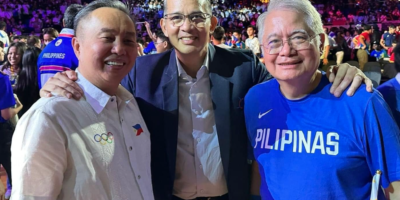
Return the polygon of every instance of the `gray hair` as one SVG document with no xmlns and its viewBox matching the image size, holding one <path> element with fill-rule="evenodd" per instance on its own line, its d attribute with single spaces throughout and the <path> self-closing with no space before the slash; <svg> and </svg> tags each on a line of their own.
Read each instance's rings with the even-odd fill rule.
<svg viewBox="0 0 400 200">
<path fill-rule="evenodd" d="M 313 34 L 317 34 L 324 33 L 320 14 L 317 11 L 313 6 L 309 0 L 271 0 L 268 7 L 268 11 L 259 16 L 257 23 L 259 38 L 260 43 L 262 43 L 264 31 L 264 23 L 267 16 L 271 11 L 282 10 L 292 10 L 296 12 L 304 14 L 304 19 L 309 28 L 313 31 Z M 320 44 L 319 35 L 316 39 L 319 47 Z"/>
<path fill-rule="evenodd" d="M 126 6 L 126 5 L 119 1 L 115 0 L 98 0 L 92 2 L 78 12 L 74 19 L 74 26 L 75 36 L 77 33 L 77 29 L 80 21 L 81 21 L 89 16 L 94 10 L 105 7 L 110 8 L 114 8 L 119 10 L 126 14 L 126 15 L 130 17 L 130 18 L 134 23 L 134 19 L 131 17 L 129 9 Z"/>
<path fill-rule="evenodd" d="M 197 0 L 201 8 L 206 9 L 203 11 L 209 14 L 212 14 L 212 7 L 210 1 L 211 0 Z M 166 14 L 167 10 L 167 0 L 164 0 L 164 15 Z M 183 1 L 185 0 L 181 0 L 179 1 Z"/>
</svg>

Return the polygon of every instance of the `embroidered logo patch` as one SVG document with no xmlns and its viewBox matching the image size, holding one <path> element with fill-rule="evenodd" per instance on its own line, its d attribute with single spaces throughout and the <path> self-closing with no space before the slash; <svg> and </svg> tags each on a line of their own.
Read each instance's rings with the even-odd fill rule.
<svg viewBox="0 0 400 200">
<path fill-rule="evenodd" d="M 136 136 L 139 136 L 143 131 L 143 130 L 140 124 L 135 124 L 137 125 L 132 126 L 136 134 Z"/>
</svg>

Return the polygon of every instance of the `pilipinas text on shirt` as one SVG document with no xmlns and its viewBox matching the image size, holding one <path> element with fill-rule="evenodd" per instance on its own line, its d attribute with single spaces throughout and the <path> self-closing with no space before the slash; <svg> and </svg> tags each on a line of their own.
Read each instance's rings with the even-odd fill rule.
<svg viewBox="0 0 400 200">
<path fill-rule="evenodd" d="M 322 131 L 314 131 L 292 130 L 278 129 L 272 130 L 269 128 L 265 128 L 263 129 L 257 129 L 257 134 L 254 140 L 254 149 L 261 149 L 279 151 L 290 151 L 296 153 L 303 153 L 314 154 L 319 153 L 323 155 L 330 155 L 334 156 L 339 154 L 339 134 L 335 132 L 329 132 L 325 133 Z"/>
</svg>

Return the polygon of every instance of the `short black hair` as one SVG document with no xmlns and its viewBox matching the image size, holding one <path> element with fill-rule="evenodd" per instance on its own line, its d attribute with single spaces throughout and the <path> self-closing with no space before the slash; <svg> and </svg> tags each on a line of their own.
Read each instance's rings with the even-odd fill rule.
<svg viewBox="0 0 400 200">
<path fill-rule="evenodd" d="M 75 35 L 77 35 L 77 30 L 79 23 L 82 19 L 84 19 L 90 15 L 91 13 L 97 9 L 105 7 L 118 9 L 119 10 L 129 16 L 134 23 L 134 19 L 131 17 L 130 12 L 126 6 L 126 5 L 119 1 L 109 0 L 98 0 L 92 2 L 85 7 L 81 9 L 75 17 L 74 20 L 74 27 Z"/>
<path fill-rule="evenodd" d="M 390 29 L 394 29 L 397 28 L 393 25 L 390 25 L 389 27 Z"/>
<path fill-rule="evenodd" d="M 225 34 L 225 31 L 223 27 L 219 26 L 217 26 L 214 31 L 212 35 L 214 38 L 215 39 L 218 41 L 221 41 Z"/>
<path fill-rule="evenodd" d="M 169 42 L 169 38 L 165 36 L 163 32 L 161 31 L 160 31 L 156 33 L 156 37 L 159 38 L 164 42 L 165 41 Z"/>
<path fill-rule="evenodd" d="M 27 42 L 28 46 L 34 46 L 39 43 L 40 40 L 39 37 L 35 36 L 29 36 L 29 39 L 28 37 Z"/>
<path fill-rule="evenodd" d="M 242 34 L 240 30 L 237 29 L 232 32 L 233 33 L 235 32 L 241 35 Z"/>
<path fill-rule="evenodd" d="M 251 25 L 250 25 L 246 28 L 248 29 L 249 28 L 253 28 L 251 29 L 256 30 L 255 26 Z"/>
<path fill-rule="evenodd" d="M 371 30 L 371 26 L 369 25 L 364 25 L 363 28 L 364 31 L 367 31 Z"/>
<path fill-rule="evenodd" d="M 395 59 L 394 66 L 395 64 L 395 68 L 398 73 L 400 72 L 400 45 L 396 45 L 396 46 L 393 50 L 394 55 Z"/>
<path fill-rule="evenodd" d="M 74 28 L 74 19 L 77 14 L 83 7 L 82 5 L 76 4 L 71 4 L 71 5 L 66 8 L 68 9 L 66 9 L 63 17 L 63 21 L 65 26 L 63 27 L 67 28 L 72 29 Z"/>
</svg>

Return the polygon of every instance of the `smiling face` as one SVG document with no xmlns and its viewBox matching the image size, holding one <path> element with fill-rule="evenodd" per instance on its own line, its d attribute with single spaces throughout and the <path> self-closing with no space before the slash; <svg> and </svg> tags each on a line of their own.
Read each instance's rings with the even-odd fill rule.
<svg viewBox="0 0 400 200">
<path fill-rule="evenodd" d="M 161 18 L 160 24 L 164 33 L 169 39 L 171 43 L 180 54 L 197 56 L 205 54 L 207 51 L 207 47 L 210 39 L 209 38 L 210 32 L 214 30 L 217 24 L 217 20 L 214 16 L 206 19 L 205 26 L 200 28 L 193 25 L 186 17 L 182 26 L 178 27 L 175 27 L 170 19 Z M 212 14 L 210 9 L 205 9 L 204 6 L 199 4 L 199 0 L 168 0 L 165 14 L 180 14 L 187 15 L 197 13 L 205 13 Z"/>
<path fill-rule="evenodd" d="M 99 8 L 94 11 L 79 22 L 76 35 L 78 36 L 73 39 L 73 43 L 75 52 L 79 60 L 79 71 L 89 80 L 98 84 L 119 83 L 123 78 L 130 71 L 133 66 L 138 53 L 137 51 L 136 34 L 135 27 L 133 21 L 123 12 L 113 8 Z"/>
<path fill-rule="evenodd" d="M 319 65 L 319 51 L 316 45 L 315 39 L 311 41 L 309 48 L 297 51 L 289 46 L 287 40 L 290 38 L 294 38 L 298 36 L 307 36 L 312 37 L 312 32 L 305 22 L 302 14 L 289 10 L 279 10 L 275 11 L 271 11 L 267 16 L 264 22 L 265 27 L 270 27 L 264 30 L 262 42 L 263 44 L 263 51 L 265 64 L 269 72 L 279 81 L 288 81 L 299 78 L 310 77 L 315 73 Z M 282 39 L 284 42 L 282 49 L 278 54 L 270 55 L 269 50 L 264 47 L 275 40 Z"/>
<path fill-rule="evenodd" d="M 8 61 L 9 62 L 11 66 L 19 66 L 21 62 L 22 56 L 18 50 L 17 47 L 13 46 L 14 47 L 10 47 L 8 51 L 7 57 Z"/>
</svg>

